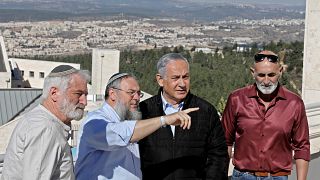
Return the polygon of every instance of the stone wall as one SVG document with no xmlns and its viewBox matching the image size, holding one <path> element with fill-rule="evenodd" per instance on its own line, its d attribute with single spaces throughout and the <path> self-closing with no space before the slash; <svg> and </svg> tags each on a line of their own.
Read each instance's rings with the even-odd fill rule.
<svg viewBox="0 0 320 180">
<path fill-rule="evenodd" d="M 320 15 L 320 0 L 307 0 L 306 3 L 306 11 L 305 30 L 304 51 L 303 68 L 303 72 L 302 97 L 306 104 L 314 103 L 320 101 L 320 50 L 320 23 L 319 19 Z"/>
</svg>

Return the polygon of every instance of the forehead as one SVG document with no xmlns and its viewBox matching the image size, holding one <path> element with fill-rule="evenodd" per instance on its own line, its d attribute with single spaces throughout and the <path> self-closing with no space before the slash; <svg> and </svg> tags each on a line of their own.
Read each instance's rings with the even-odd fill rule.
<svg viewBox="0 0 320 180">
<path fill-rule="evenodd" d="M 82 77 L 78 74 L 74 74 L 76 75 L 73 75 L 70 82 L 69 83 L 68 87 L 70 87 L 67 89 L 74 90 L 79 90 L 86 91 L 87 89 L 87 81 Z"/>
<path fill-rule="evenodd" d="M 257 54 L 262 55 L 272 55 L 277 56 L 274 52 L 266 50 L 260 52 Z"/>
<path fill-rule="evenodd" d="M 267 61 L 264 61 L 260 62 L 254 64 L 254 69 L 256 73 L 266 73 L 264 74 L 275 72 L 279 72 L 280 70 L 280 64 L 276 63 L 274 63 Z"/>
<path fill-rule="evenodd" d="M 124 78 L 122 79 L 120 84 L 121 88 L 130 89 L 134 89 L 132 90 L 138 89 L 140 88 L 138 83 L 136 79 L 135 81 L 135 79 L 131 77 L 126 77 L 128 78 Z"/>
<path fill-rule="evenodd" d="M 72 86 L 76 86 L 84 84 L 85 84 L 86 86 L 87 82 L 82 76 L 78 74 L 73 74 L 75 75 L 72 75 L 69 85 Z"/>
<path fill-rule="evenodd" d="M 182 74 L 189 73 L 189 68 L 187 63 L 183 60 L 175 60 L 177 61 L 172 61 L 168 63 L 166 67 L 167 69 L 167 73 L 170 74 Z"/>
</svg>

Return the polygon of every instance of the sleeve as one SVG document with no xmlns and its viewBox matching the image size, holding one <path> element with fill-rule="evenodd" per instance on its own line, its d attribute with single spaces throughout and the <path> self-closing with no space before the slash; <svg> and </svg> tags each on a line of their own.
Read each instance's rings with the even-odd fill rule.
<svg viewBox="0 0 320 180">
<path fill-rule="evenodd" d="M 206 179 L 219 180 L 223 180 L 228 179 L 228 170 L 229 160 L 225 138 L 223 129 L 220 120 L 219 115 L 218 115 L 216 110 L 215 109 L 211 112 L 210 117 L 211 127 L 210 134 L 208 140 L 208 155 L 206 171 Z"/>
<path fill-rule="evenodd" d="M 225 132 L 225 134 L 226 142 L 227 146 L 233 146 L 233 144 L 235 140 L 235 122 L 236 118 L 235 113 L 233 109 L 232 99 L 232 95 L 231 94 L 228 98 L 226 105 L 226 106 L 222 115 L 222 125 Z"/>
<path fill-rule="evenodd" d="M 292 133 L 292 144 L 294 152 L 294 159 L 303 159 L 307 161 L 310 161 L 310 150 L 309 133 L 309 129 L 305 108 L 303 103 L 302 101 L 299 103 L 297 103 L 297 108 L 298 106 L 295 122 L 293 126 Z"/>
<path fill-rule="evenodd" d="M 85 142 L 88 146 L 94 149 L 102 150 L 107 151 L 111 151 L 128 145 L 133 134 L 134 129 L 135 127 L 136 121 L 131 121 L 115 122 L 117 123 L 112 122 L 108 122 L 102 119 L 93 119 L 84 124 L 83 131 L 81 138 L 81 141 Z"/>
<path fill-rule="evenodd" d="M 61 155 L 63 148 L 57 139 L 57 134 L 53 133 L 53 131 L 50 127 L 46 127 L 48 128 L 36 129 L 29 133 L 26 138 L 24 155 L 23 162 L 22 167 L 23 165 L 23 176 L 22 176 L 24 180 L 34 180 L 51 179 L 60 160 Z"/>
<path fill-rule="evenodd" d="M 75 179 L 74 168 L 73 160 L 71 152 L 71 148 L 70 148 L 69 144 L 66 144 L 66 145 L 62 151 L 61 156 L 61 160 L 57 168 L 59 169 L 57 171 L 59 172 L 58 176 L 59 175 L 61 179 L 68 179 L 73 180 Z M 52 178 L 50 179 L 55 179 L 56 177 Z"/>
</svg>

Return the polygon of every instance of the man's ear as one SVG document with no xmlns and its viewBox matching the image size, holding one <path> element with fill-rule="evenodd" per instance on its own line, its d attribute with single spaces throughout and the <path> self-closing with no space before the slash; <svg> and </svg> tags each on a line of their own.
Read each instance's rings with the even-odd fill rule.
<svg viewBox="0 0 320 180">
<path fill-rule="evenodd" d="M 160 74 L 156 74 L 156 79 L 160 87 L 163 87 L 163 78 Z"/>
<path fill-rule="evenodd" d="M 282 76 L 284 69 L 282 65 L 278 68 L 280 68 L 279 71 L 280 77 L 282 77 Z"/>
<path fill-rule="evenodd" d="M 250 70 L 251 73 L 253 78 L 255 78 L 255 71 L 253 67 L 251 67 Z"/>
<path fill-rule="evenodd" d="M 109 97 L 111 101 L 115 101 L 117 98 L 116 97 L 116 93 L 114 89 L 110 88 L 108 92 L 109 93 Z"/>
<path fill-rule="evenodd" d="M 56 102 L 58 100 L 59 94 L 59 89 L 55 87 L 51 87 L 49 91 L 49 97 L 52 101 Z"/>
</svg>

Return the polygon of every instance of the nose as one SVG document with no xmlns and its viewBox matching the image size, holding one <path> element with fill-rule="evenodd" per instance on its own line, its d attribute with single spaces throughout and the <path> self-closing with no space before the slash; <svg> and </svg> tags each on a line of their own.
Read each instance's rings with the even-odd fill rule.
<svg viewBox="0 0 320 180">
<path fill-rule="evenodd" d="M 132 98 L 133 100 L 137 100 L 139 103 L 140 99 L 140 93 L 135 93 L 133 97 Z"/>
<path fill-rule="evenodd" d="M 267 74 L 263 79 L 263 81 L 261 81 L 265 84 L 263 85 L 269 85 L 270 84 L 270 80 Z"/>
<path fill-rule="evenodd" d="M 86 94 L 82 94 L 79 99 L 79 103 L 80 103 L 86 106 L 87 104 L 87 95 Z"/>
<path fill-rule="evenodd" d="M 181 77 L 180 76 L 178 83 L 179 86 L 184 87 L 186 83 L 185 82 L 183 78 Z"/>
</svg>

